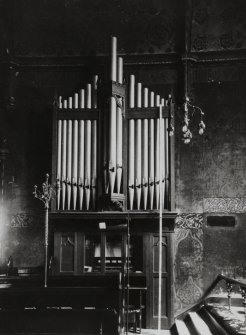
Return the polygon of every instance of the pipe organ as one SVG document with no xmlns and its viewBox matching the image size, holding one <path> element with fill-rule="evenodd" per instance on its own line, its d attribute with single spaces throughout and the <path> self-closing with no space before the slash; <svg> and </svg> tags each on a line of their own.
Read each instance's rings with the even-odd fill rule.
<svg viewBox="0 0 246 335">
<path fill-rule="evenodd" d="M 89 211 L 114 210 L 147 211 L 158 210 L 161 205 L 162 210 L 171 211 L 174 205 L 174 171 L 173 167 L 174 155 L 174 142 L 169 133 L 171 120 L 173 116 L 174 106 L 171 97 L 165 98 L 139 83 L 134 73 L 123 79 L 123 58 L 117 56 L 117 40 L 114 36 L 111 41 L 109 81 L 104 81 L 103 77 L 96 75 L 92 77 L 91 82 L 87 84 L 72 96 L 68 97 L 58 97 L 54 106 L 53 177 L 56 181 L 57 189 L 56 201 L 53 205 L 53 211 Z M 162 202 L 160 203 L 160 190 L 162 194 Z"/>
</svg>

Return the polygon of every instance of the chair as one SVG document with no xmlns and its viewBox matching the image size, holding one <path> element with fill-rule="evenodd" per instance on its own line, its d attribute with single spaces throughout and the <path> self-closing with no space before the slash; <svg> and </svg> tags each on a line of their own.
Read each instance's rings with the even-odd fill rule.
<svg viewBox="0 0 246 335">
<path fill-rule="evenodd" d="M 141 334 L 142 328 L 142 308 L 143 310 L 144 306 L 138 306 L 130 305 L 129 304 L 127 314 L 128 312 L 128 319 L 127 317 L 128 323 L 128 330 L 131 331 L 131 329 L 132 329 L 134 333 L 138 333 Z M 131 325 L 132 327 L 132 328 L 130 327 Z"/>
</svg>

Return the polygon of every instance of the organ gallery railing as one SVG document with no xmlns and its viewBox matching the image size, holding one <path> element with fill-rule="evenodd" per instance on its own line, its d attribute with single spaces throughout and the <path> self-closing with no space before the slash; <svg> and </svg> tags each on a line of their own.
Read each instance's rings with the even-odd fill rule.
<svg viewBox="0 0 246 335">
<path fill-rule="evenodd" d="M 159 209 L 160 204 L 164 210 L 172 210 L 174 205 L 174 163 L 174 139 L 170 136 L 173 131 L 173 119 L 174 104 L 170 96 L 166 100 L 137 81 L 134 75 L 130 75 L 123 85 L 123 57 L 117 57 L 117 39 L 113 37 L 111 43 L 110 81 L 103 82 L 103 78 L 94 75 L 91 82 L 72 96 L 65 98 L 60 97 L 56 100 L 54 111 L 53 170 L 53 176 L 56 180 L 57 188 L 57 199 L 53 209 L 58 211 L 119 210 L 150 210 Z M 161 205 L 159 201 L 160 186 L 162 190 L 163 198 Z"/>
</svg>

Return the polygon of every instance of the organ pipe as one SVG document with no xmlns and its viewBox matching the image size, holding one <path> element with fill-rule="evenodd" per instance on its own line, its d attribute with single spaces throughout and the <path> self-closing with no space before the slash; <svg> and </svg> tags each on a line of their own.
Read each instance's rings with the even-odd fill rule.
<svg viewBox="0 0 246 335">
<path fill-rule="evenodd" d="M 154 148 L 154 119 L 150 119 L 149 122 L 149 144 L 148 149 L 149 149 L 148 154 L 148 158 L 149 178 L 149 206 L 150 210 L 153 210 L 154 198 L 154 162 L 155 164 L 154 155 L 155 155 Z M 154 103 L 155 97 L 154 92 L 151 92 L 150 95 L 150 107 L 154 107 Z"/>
<path fill-rule="evenodd" d="M 91 128 L 92 134 L 92 146 L 91 151 L 92 149 L 91 160 L 91 165 L 92 173 L 91 171 L 92 177 L 91 175 L 92 185 L 92 206 L 93 210 L 95 210 L 96 204 L 96 193 L 97 173 L 97 120 L 92 120 L 92 130 Z M 93 100 L 92 99 L 93 108 L 96 109 L 97 107 L 97 89 L 98 75 L 93 76 L 93 92 L 92 96 Z"/>
<path fill-rule="evenodd" d="M 142 137 L 141 133 L 142 129 L 142 123 L 141 119 L 137 119 L 135 122 L 135 174 L 135 193 L 136 205 L 136 209 L 140 210 L 141 192 L 141 183 L 142 157 L 142 152 L 141 143 Z M 142 107 L 142 84 L 138 82 L 137 87 L 137 107 L 140 108 Z"/>
<path fill-rule="evenodd" d="M 74 211 L 76 208 L 77 200 L 77 196 L 78 186 L 77 188 L 78 182 L 78 120 L 73 120 L 72 125 L 72 191 L 73 207 Z M 74 109 L 78 109 L 78 93 L 75 93 L 74 96 L 72 103 L 73 101 L 73 107 Z"/>
<path fill-rule="evenodd" d="M 67 209 L 70 210 L 71 200 L 71 190 L 72 166 L 72 120 L 68 120 L 67 123 L 67 173 L 66 184 L 67 188 L 66 192 L 67 196 Z M 69 109 L 72 109 L 73 106 L 72 101 L 72 97 L 69 97 L 68 106 Z"/>
<path fill-rule="evenodd" d="M 103 126 L 104 131 L 103 136 L 103 159 L 104 185 L 104 190 L 105 194 L 108 194 L 109 188 L 109 182 L 108 173 L 109 175 L 108 166 L 108 154 L 109 156 L 108 147 L 108 135 L 109 135 L 107 130 L 108 126 L 108 121 L 106 117 L 104 115 Z M 105 114 L 107 115 L 106 111 Z"/>
<path fill-rule="evenodd" d="M 118 106 L 117 105 L 116 114 L 116 142 L 117 146 L 116 157 L 116 171 L 117 189 L 117 193 L 120 193 L 121 184 L 122 176 L 122 157 L 123 149 L 122 145 L 123 127 L 122 108 Z M 119 84 L 123 84 L 123 59 L 122 57 L 118 57 L 117 76 L 117 81 Z M 122 98 L 121 100 L 121 106 L 123 103 Z"/>
<path fill-rule="evenodd" d="M 110 71 L 110 78 L 112 81 L 116 81 L 117 77 L 117 39 L 116 37 L 112 37 L 111 40 L 111 54 Z"/>
<path fill-rule="evenodd" d="M 82 210 L 83 206 L 84 190 L 84 162 L 85 144 L 85 140 L 84 136 L 85 132 L 84 120 L 79 120 L 78 131 L 78 177 L 79 197 L 79 210 Z M 80 108 L 83 109 L 85 108 L 85 90 L 81 88 L 80 93 L 80 100 L 79 98 L 80 104 Z"/>
<path fill-rule="evenodd" d="M 164 122 L 165 128 L 165 132 L 164 130 L 165 136 L 165 172 L 165 196 L 166 202 L 168 202 L 169 188 L 169 153 L 169 138 L 168 127 L 169 129 L 168 119 L 165 119 L 165 124 Z"/>
<path fill-rule="evenodd" d="M 89 210 L 90 203 L 91 187 L 91 120 L 86 120 L 85 123 L 85 198 L 86 210 Z M 87 109 L 91 109 L 91 84 L 87 84 L 86 87 L 86 107 Z"/>
<path fill-rule="evenodd" d="M 72 187 L 73 205 L 73 209 L 76 210 L 77 198 L 77 193 L 78 187 L 77 189 L 78 175 L 78 120 L 73 120 L 73 124 L 72 141 Z"/>
<path fill-rule="evenodd" d="M 109 187 L 111 194 L 114 192 L 115 179 L 116 175 L 116 106 L 116 101 L 115 97 L 110 97 L 109 106 L 110 113 L 109 118 Z"/>
<path fill-rule="evenodd" d="M 148 191 L 148 121 L 149 120 L 145 119 L 142 122 L 142 191 L 143 205 L 143 209 L 146 210 L 147 209 Z M 148 88 L 144 88 L 143 105 L 144 108 L 148 107 Z"/>
<path fill-rule="evenodd" d="M 166 161 L 165 154 L 164 143 L 165 143 L 164 124 L 164 119 L 161 115 L 160 121 L 161 123 L 160 128 L 161 126 L 161 144 L 162 144 L 160 149 L 161 155 L 161 164 L 160 183 L 160 187 L 163 189 L 161 190 L 162 198 L 160 203 L 160 207 L 161 205 L 163 210 L 164 209 L 165 201 L 165 196 L 164 198 L 165 190 L 165 159 Z M 165 105 L 165 100 L 163 99 L 161 99 L 160 110 L 162 114 L 162 109 Z"/>
<path fill-rule="evenodd" d="M 159 162 L 160 158 L 159 153 L 160 150 L 159 145 L 160 127 L 159 122 L 160 124 L 160 120 L 158 117 L 155 121 L 155 161 L 154 159 L 155 165 L 155 201 L 156 209 L 160 208 L 159 207 L 159 203 L 160 185 L 160 173 Z M 160 96 L 158 95 L 156 95 L 156 101 L 155 103 L 156 107 L 159 107 L 160 103 Z"/>
<path fill-rule="evenodd" d="M 129 207 L 131 211 L 133 209 L 134 193 L 134 139 L 135 123 L 134 119 L 130 119 L 129 122 L 129 144 L 128 149 L 129 153 L 128 166 L 128 185 L 129 193 L 128 191 L 129 199 Z M 131 74 L 130 78 L 129 91 L 129 108 L 134 108 L 135 102 L 135 76 Z"/>
<path fill-rule="evenodd" d="M 61 159 L 62 141 L 62 121 L 60 120 L 58 120 L 58 124 L 57 131 L 58 135 L 57 136 L 57 187 L 57 208 L 59 211 L 60 207 L 61 185 Z"/>
<path fill-rule="evenodd" d="M 79 101 L 77 100 L 79 100 L 79 96 L 78 93 L 76 93 L 74 94 L 73 107 L 74 109 L 78 109 L 79 105 Z"/>
<path fill-rule="evenodd" d="M 59 96 L 58 101 L 58 108 L 62 108 L 62 96 Z"/>
<path fill-rule="evenodd" d="M 109 97 L 109 155 L 108 159 L 109 183 L 109 188 L 111 195 L 114 193 L 115 182 L 116 178 L 116 167 L 117 161 L 116 163 L 117 156 L 116 158 L 117 146 L 117 119 L 116 114 L 117 116 L 117 110 L 116 97 L 113 95 Z M 111 50 L 110 55 L 111 53 L 110 70 L 110 77 L 111 81 L 116 82 L 117 80 L 117 72 L 121 73 L 121 67 L 117 66 L 117 38 L 112 36 L 111 41 Z"/>
<path fill-rule="evenodd" d="M 63 120 L 62 123 L 62 165 L 62 206 L 62 210 L 66 209 L 65 208 L 66 192 L 66 171 L 67 144 L 67 120 Z M 63 103 L 63 108 L 66 109 L 67 109 L 67 100 L 64 100 Z"/>
</svg>

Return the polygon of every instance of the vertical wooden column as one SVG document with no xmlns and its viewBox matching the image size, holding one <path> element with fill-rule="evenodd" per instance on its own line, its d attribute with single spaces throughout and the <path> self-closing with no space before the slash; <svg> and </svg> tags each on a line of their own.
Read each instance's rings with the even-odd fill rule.
<svg viewBox="0 0 246 335">
<path fill-rule="evenodd" d="M 117 108 L 116 103 L 116 99 L 112 94 L 109 98 L 109 160 L 108 164 L 109 168 L 109 188 L 110 194 L 114 193 L 115 180 L 116 176 L 116 112 Z M 112 37 L 111 42 L 111 48 L 110 53 L 111 59 L 110 66 L 111 64 L 110 71 L 110 79 L 112 82 L 116 82 L 117 78 L 117 41 L 116 37 Z"/>
<path fill-rule="evenodd" d="M 114 193 L 115 180 L 116 176 L 116 102 L 115 97 L 110 97 L 110 103 L 109 108 L 110 112 L 109 121 L 109 163 L 108 161 L 109 169 L 109 190 L 111 194 Z"/>
<path fill-rule="evenodd" d="M 116 171 L 117 189 L 117 193 L 119 194 L 121 189 L 122 173 L 122 160 L 123 150 L 122 143 L 123 137 L 122 139 L 123 131 L 123 125 L 122 108 L 118 106 L 117 105 L 116 124 L 116 141 L 117 145 L 116 160 Z M 118 57 L 117 77 L 117 81 L 119 84 L 123 84 L 123 59 L 122 57 Z M 122 97 L 121 99 L 121 106 L 124 103 Z"/>
</svg>

